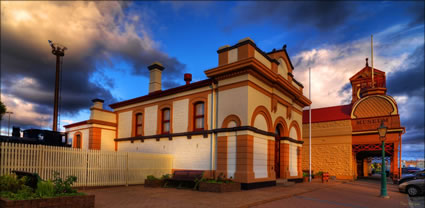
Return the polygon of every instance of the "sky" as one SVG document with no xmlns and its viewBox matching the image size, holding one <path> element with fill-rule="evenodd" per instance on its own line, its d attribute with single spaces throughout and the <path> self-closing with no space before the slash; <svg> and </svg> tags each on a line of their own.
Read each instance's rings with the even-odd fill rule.
<svg viewBox="0 0 425 208">
<path fill-rule="evenodd" d="M 279 1 L 268 2 L 258 1 L 193 1 L 171 1 L 151 2 L 147 1 L 101 2 L 68 1 L 64 2 L 48 1 L 1 1 L 1 100 L 12 113 L 10 120 L 12 126 L 19 126 L 23 129 L 32 128 L 50 129 L 52 124 L 53 98 L 55 74 L 55 60 L 47 40 L 60 43 L 67 47 L 63 61 L 59 126 L 88 119 L 92 98 L 104 98 L 106 107 L 112 103 L 148 94 L 149 73 L 146 67 L 156 60 L 166 66 L 163 75 L 163 88 L 167 89 L 184 84 L 183 73 L 191 73 L 194 81 L 206 79 L 204 71 L 216 67 L 218 63 L 217 49 L 224 45 L 233 45 L 245 37 L 250 37 L 260 49 L 267 52 L 281 48 L 285 43 L 294 67 L 294 77 L 304 85 L 304 93 L 308 98 L 308 68 L 312 70 L 312 107 L 317 108 L 350 103 L 351 93 L 350 77 L 365 66 L 365 58 L 371 57 L 371 34 L 374 42 L 374 67 L 387 73 L 388 94 L 397 100 L 402 125 L 406 127 L 406 132 L 403 136 L 403 159 L 416 159 L 424 157 L 424 1 L 386 1 L 356 2 L 340 1 L 319 2 Z M 7 116 L 2 121 L 1 134 L 7 134 Z"/>
</svg>

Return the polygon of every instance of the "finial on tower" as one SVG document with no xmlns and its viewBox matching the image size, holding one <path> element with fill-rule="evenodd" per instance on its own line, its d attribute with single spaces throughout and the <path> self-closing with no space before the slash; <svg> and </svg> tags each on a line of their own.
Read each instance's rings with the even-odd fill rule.
<svg viewBox="0 0 425 208">
<path fill-rule="evenodd" d="M 368 58 L 366 58 L 366 67 L 368 67 Z"/>
</svg>

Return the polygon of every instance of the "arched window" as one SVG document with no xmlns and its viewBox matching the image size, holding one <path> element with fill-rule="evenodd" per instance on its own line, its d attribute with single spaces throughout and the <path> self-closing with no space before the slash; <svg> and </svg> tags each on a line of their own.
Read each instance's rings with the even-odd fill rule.
<svg viewBox="0 0 425 208">
<path fill-rule="evenodd" d="M 162 111 L 162 133 L 165 134 L 170 133 L 170 109 L 168 108 L 164 108 Z"/>
<path fill-rule="evenodd" d="M 204 102 L 198 102 L 194 104 L 194 128 L 193 128 L 195 131 L 204 130 Z"/>
<path fill-rule="evenodd" d="M 135 136 L 140 136 L 142 135 L 143 125 L 143 114 L 141 113 L 137 113 L 135 116 L 136 123 L 135 124 Z"/>
</svg>

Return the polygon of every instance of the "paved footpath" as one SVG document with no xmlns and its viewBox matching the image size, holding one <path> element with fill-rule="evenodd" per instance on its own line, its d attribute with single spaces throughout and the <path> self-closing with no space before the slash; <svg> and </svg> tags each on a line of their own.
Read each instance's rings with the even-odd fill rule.
<svg viewBox="0 0 425 208">
<path fill-rule="evenodd" d="M 300 195 L 263 204 L 255 207 L 258 208 L 285 207 L 304 208 L 314 207 L 338 208 L 348 207 L 355 208 L 372 208 L 383 207 L 388 208 L 409 207 L 408 198 L 406 194 L 399 193 L 396 185 L 388 184 L 388 191 L 389 199 L 379 198 L 380 190 L 380 185 L 381 184 L 369 181 L 356 181 L 354 182 L 344 183 L 333 187 L 307 193 Z"/>
<path fill-rule="evenodd" d="M 84 192 L 96 195 L 95 202 L 97 208 L 107 208 L 118 207 L 122 208 L 141 207 L 217 207 L 223 208 L 228 207 L 353 207 L 357 208 L 366 207 L 408 207 L 408 199 L 407 195 L 398 193 L 396 186 L 389 186 L 389 191 L 390 199 L 382 199 L 378 197 L 379 193 L 379 185 L 367 182 L 350 182 L 346 183 L 338 182 L 330 182 L 325 184 L 314 182 L 312 183 L 302 183 L 289 186 L 279 185 L 275 187 L 271 187 L 252 190 L 228 193 L 214 193 L 194 191 L 186 189 L 164 188 L 145 188 L 141 186 L 117 187 L 95 189 L 81 190 Z"/>
</svg>

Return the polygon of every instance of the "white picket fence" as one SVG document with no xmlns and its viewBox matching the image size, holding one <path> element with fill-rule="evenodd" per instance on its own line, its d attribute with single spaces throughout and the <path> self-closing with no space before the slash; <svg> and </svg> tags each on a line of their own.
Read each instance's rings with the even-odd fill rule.
<svg viewBox="0 0 425 208">
<path fill-rule="evenodd" d="M 77 177 L 77 181 L 74 186 L 102 186 L 117 185 L 142 184 L 148 175 L 160 176 L 171 173 L 173 159 L 172 155 L 160 154 L 152 154 L 132 152 L 121 152 L 94 150 L 85 150 L 73 148 L 37 145 L 0 142 L 0 175 L 10 174 L 14 170 L 38 173 L 42 179 L 46 180 L 53 179 L 53 171 L 59 172 L 60 176 L 64 178 L 72 175 Z"/>
</svg>

